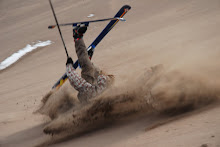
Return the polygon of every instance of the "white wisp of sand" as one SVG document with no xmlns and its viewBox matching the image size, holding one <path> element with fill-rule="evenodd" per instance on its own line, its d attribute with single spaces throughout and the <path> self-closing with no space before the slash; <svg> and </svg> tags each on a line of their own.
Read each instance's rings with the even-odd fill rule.
<svg viewBox="0 0 220 147">
<path fill-rule="evenodd" d="M 96 16 L 94 14 L 90 14 L 86 17 L 90 18 Z"/>
<path fill-rule="evenodd" d="M 8 67 L 17 61 L 23 56 L 28 53 L 38 48 L 38 47 L 42 47 L 47 46 L 53 43 L 51 42 L 53 41 L 47 40 L 49 41 L 39 41 L 35 44 L 33 45 L 27 44 L 25 48 L 21 49 L 17 52 L 13 54 L 9 57 L 5 59 L 5 60 L 0 63 L 0 70 L 2 70 Z"/>
</svg>

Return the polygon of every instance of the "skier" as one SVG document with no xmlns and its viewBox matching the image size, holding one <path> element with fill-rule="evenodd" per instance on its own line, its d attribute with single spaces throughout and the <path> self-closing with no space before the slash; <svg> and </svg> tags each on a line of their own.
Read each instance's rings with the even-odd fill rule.
<svg viewBox="0 0 220 147">
<path fill-rule="evenodd" d="M 82 27 L 78 26 L 77 27 L 73 29 L 73 36 L 75 44 L 76 53 L 78 57 L 78 60 L 80 64 L 82 70 L 81 73 L 81 78 L 80 76 L 75 70 L 73 66 L 73 61 L 71 57 L 68 58 L 66 64 L 66 71 L 70 84 L 78 91 L 78 95 L 77 96 L 80 102 L 85 103 L 83 102 L 88 102 L 88 100 L 95 97 L 99 95 L 107 89 L 112 84 L 114 80 L 114 76 L 112 75 L 107 75 L 105 74 L 96 67 L 93 64 L 89 58 L 83 39 L 83 34 L 86 32 L 87 28 L 86 26 Z"/>
</svg>

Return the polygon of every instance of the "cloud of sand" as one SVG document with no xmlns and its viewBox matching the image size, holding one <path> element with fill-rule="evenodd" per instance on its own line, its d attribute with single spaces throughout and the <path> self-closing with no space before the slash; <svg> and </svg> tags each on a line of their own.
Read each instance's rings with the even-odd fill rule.
<svg viewBox="0 0 220 147">
<path fill-rule="evenodd" d="M 113 121 L 138 113 L 150 113 L 154 112 L 169 114 L 176 114 L 185 112 L 194 109 L 205 106 L 220 99 L 220 82 L 219 77 L 220 73 L 218 53 L 218 49 L 211 52 L 209 50 L 204 50 L 199 52 L 195 49 L 181 56 L 180 55 L 179 51 L 174 52 L 170 51 L 174 57 L 179 57 L 178 61 L 174 58 L 163 55 L 164 69 L 160 66 L 147 69 L 143 71 L 139 70 L 128 74 L 126 72 L 124 79 L 120 79 L 116 77 L 117 84 L 110 89 L 109 89 L 97 98 L 91 100 L 90 104 L 80 104 L 76 96 L 76 92 L 73 88 L 68 85 L 68 81 L 59 91 L 49 93 L 44 99 L 42 106 L 39 110 L 40 113 L 47 115 L 52 119 L 44 128 L 44 132 L 48 134 L 66 134 L 71 135 L 98 127 L 106 124 L 106 122 Z M 160 52 L 155 52 L 155 56 L 160 55 L 162 56 Z M 131 68 L 135 71 L 137 69 Z"/>
<path fill-rule="evenodd" d="M 145 71 L 144 71 L 142 75 L 119 86 L 113 87 L 87 104 L 80 104 L 75 95 L 71 94 L 74 90 L 73 89 L 63 88 L 57 92 L 52 92 L 44 98 L 42 107 L 38 110 L 43 114 L 50 116 L 52 120 L 44 129 L 44 133 L 55 134 L 61 134 L 64 132 L 70 134 L 78 133 L 104 124 L 109 121 L 117 120 L 119 118 L 140 112 L 145 113 L 157 112 L 162 113 L 181 113 L 196 108 L 207 105 L 212 102 L 218 99 L 220 95 L 219 83 L 214 82 L 208 78 L 203 76 L 193 75 L 192 74 L 188 75 L 178 70 L 166 71 L 160 67 L 154 67 Z"/>
</svg>

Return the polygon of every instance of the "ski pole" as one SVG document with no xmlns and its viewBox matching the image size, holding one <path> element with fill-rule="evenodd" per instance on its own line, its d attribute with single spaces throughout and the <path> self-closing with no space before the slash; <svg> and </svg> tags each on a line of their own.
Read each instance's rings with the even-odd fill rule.
<svg viewBox="0 0 220 147">
<path fill-rule="evenodd" d="M 63 39 L 61 31 L 56 17 L 54 10 L 52 5 L 51 0 L 49 0 L 50 5 L 55 19 L 57 27 L 58 27 L 58 31 L 59 31 L 62 42 L 63 42 L 64 48 L 66 52 L 67 58 L 69 58 L 69 57 L 65 44 L 64 39 Z"/>
<path fill-rule="evenodd" d="M 115 17 L 114 18 L 110 18 L 102 19 L 87 21 L 79 22 L 67 23 L 63 24 L 59 24 L 59 26 L 66 26 L 71 25 L 76 26 L 78 24 L 87 24 L 95 22 L 100 22 L 105 21 L 114 20 L 127 21 L 123 18 Z M 58 25 L 52 25 L 48 26 L 48 29 L 52 29 L 56 27 Z"/>
</svg>

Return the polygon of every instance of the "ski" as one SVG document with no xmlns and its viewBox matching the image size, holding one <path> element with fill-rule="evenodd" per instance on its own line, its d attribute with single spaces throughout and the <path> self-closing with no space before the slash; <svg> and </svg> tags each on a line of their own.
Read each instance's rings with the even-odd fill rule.
<svg viewBox="0 0 220 147">
<path fill-rule="evenodd" d="M 99 35 L 91 44 L 87 49 L 88 54 L 90 58 L 91 59 L 93 55 L 95 48 L 100 42 L 107 34 L 119 21 L 119 19 L 114 19 L 116 20 L 111 20 L 108 24 Z M 124 5 L 117 13 L 114 17 L 115 18 L 121 18 L 132 8 L 128 5 Z M 53 89 L 59 89 L 65 82 L 68 78 L 66 72 L 54 85 L 52 88 Z M 79 65 L 78 60 L 75 62 L 73 67 L 76 69 L 78 66 Z"/>
<path fill-rule="evenodd" d="M 102 19 L 87 21 L 79 22 L 67 23 L 63 24 L 59 24 L 59 26 L 66 26 L 70 25 L 75 26 L 82 24 L 86 24 L 95 22 L 99 22 L 113 20 L 117 20 L 117 19 L 121 21 L 127 21 L 123 18 L 115 17 L 114 18 L 110 18 Z M 52 25 L 48 26 L 48 29 L 52 29 L 56 27 L 58 25 Z"/>
</svg>

